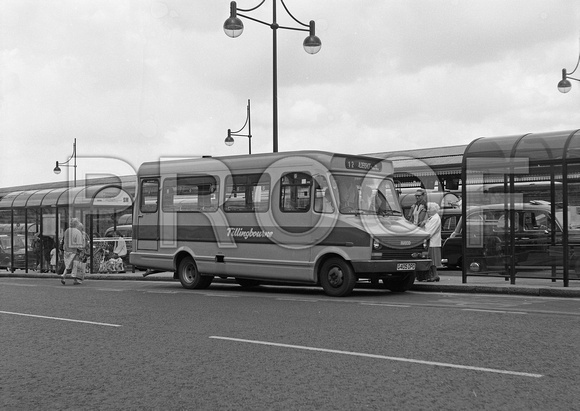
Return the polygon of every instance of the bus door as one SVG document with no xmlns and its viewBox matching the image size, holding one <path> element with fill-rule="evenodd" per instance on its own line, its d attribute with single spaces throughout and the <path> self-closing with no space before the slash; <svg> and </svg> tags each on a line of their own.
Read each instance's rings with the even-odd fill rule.
<svg viewBox="0 0 580 411">
<path fill-rule="evenodd" d="M 282 174 L 279 184 L 278 200 L 273 202 L 273 213 L 278 224 L 281 232 L 285 233 L 285 241 L 279 247 L 291 249 L 293 253 L 287 253 L 288 249 L 284 251 L 284 255 L 290 255 L 298 261 L 307 262 L 311 260 L 312 245 L 316 242 L 315 233 L 313 229 L 314 218 L 313 214 L 315 190 L 313 189 L 314 179 L 310 174 L 302 172 L 291 172 Z"/>
<path fill-rule="evenodd" d="M 140 184 L 139 191 L 140 191 L 138 208 L 136 212 L 136 218 L 134 222 L 134 231 L 133 235 L 136 240 L 136 250 L 158 250 L 159 244 L 159 192 L 160 182 L 158 177 L 153 178 L 147 177 L 140 180 Z"/>
</svg>

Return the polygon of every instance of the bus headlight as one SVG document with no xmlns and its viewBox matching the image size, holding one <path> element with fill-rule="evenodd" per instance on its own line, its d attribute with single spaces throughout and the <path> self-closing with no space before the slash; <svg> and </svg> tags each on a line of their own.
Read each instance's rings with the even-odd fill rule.
<svg viewBox="0 0 580 411">
<path fill-rule="evenodd" d="M 378 240 L 374 239 L 373 242 L 373 249 L 377 250 L 381 248 L 381 245 Z"/>
</svg>

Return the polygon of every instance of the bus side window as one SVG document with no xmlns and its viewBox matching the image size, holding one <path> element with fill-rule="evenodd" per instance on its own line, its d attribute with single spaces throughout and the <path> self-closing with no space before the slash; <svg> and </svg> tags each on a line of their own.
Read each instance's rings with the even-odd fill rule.
<svg viewBox="0 0 580 411">
<path fill-rule="evenodd" d="M 225 183 L 225 199 L 223 207 L 224 211 L 229 212 L 264 212 L 268 210 L 270 198 L 270 179 L 268 175 L 264 174 L 246 174 L 240 175 L 227 176 Z"/>
<path fill-rule="evenodd" d="M 330 188 L 324 176 L 316 176 L 315 178 L 314 191 L 315 195 L 314 202 L 314 211 L 320 213 L 333 213 L 335 209 L 330 192 Z"/>
<path fill-rule="evenodd" d="M 311 199 L 311 192 L 312 178 L 309 174 L 300 172 L 293 172 L 282 175 L 280 182 L 280 209 L 284 212 L 306 212 L 310 209 Z"/>
<path fill-rule="evenodd" d="M 200 176 L 181 176 L 164 179 L 162 201 L 163 211 L 168 212 L 187 212 L 216 211 L 218 206 L 218 184 L 215 177 L 206 175 Z"/>
<path fill-rule="evenodd" d="M 159 182 L 157 179 L 150 179 L 141 181 L 141 192 L 140 211 L 144 213 L 153 213 L 157 212 L 158 208 Z"/>
</svg>

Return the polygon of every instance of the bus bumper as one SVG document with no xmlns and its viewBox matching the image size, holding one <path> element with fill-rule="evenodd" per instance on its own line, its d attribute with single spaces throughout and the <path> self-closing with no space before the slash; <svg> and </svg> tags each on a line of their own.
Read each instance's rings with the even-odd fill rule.
<svg viewBox="0 0 580 411">
<path fill-rule="evenodd" d="M 393 261 L 351 261 L 353 268 L 357 274 L 368 273 L 372 273 L 376 274 L 387 273 L 392 274 L 409 272 L 414 271 L 429 271 L 431 264 L 431 259 L 421 259 L 423 260 Z"/>
</svg>

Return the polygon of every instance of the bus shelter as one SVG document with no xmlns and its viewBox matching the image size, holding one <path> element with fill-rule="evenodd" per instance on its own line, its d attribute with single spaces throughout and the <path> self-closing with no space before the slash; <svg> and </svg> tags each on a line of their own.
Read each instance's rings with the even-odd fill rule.
<svg viewBox="0 0 580 411">
<path fill-rule="evenodd" d="M 132 212 L 133 196 L 119 185 L 87 185 L 82 187 L 67 187 L 11 192 L 0 199 L 0 268 L 6 268 L 12 271 L 16 269 L 48 271 L 50 267 L 51 252 L 54 248 L 57 262 L 61 255 L 58 245 L 71 219 L 76 217 L 82 223 L 90 246 L 90 260 L 94 261 L 93 251 L 99 242 L 103 242 L 102 235 L 109 227 L 116 227 L 119 217 Z"/>
<path fill-rule="evenodd" d="M 462 167 L 462 207 L 463 223 L 458 250 L 462 256 L 463 283 L 467 281 L 467 276 L 502 276 L 515 284 L 516 277 L 525 278 L 547 278 L 553 281 L 563 280 L 563 286 L 568 287 L 570 278 L 580 278 L 580 130 L 475 139 L 465 150 Z M 454 244 L 446 244 L 447 249 Z"/>
</svg>

